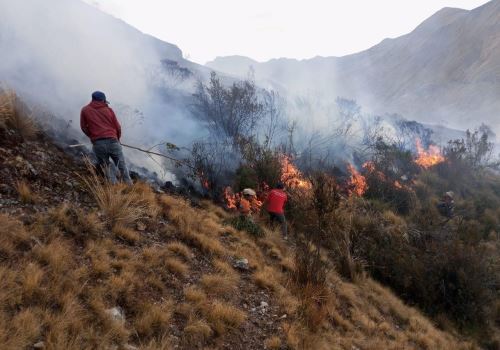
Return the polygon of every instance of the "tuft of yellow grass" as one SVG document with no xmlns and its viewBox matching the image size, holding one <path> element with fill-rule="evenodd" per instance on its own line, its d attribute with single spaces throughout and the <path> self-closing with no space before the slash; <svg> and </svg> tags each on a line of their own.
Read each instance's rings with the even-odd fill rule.
<svg viewBox="0 0 500 350">
<path fill-rule="evenodd" d="M 16 249 L 29 247 L 30 240 L 31 236 L 25 229 L 23 224 L 16 220 L 5 214 L 0 213 L 0 254 L 7 256 L 13 255 L 15 253 Z"/>
<path fill-rule="evenodd" d="M 218 274 L 209 274 L 202 276 L 200 282 L 208 294 L 215 295 L 227 298 L 233 295 L 236 289 L 237 285 L 237 280 L 226 275 Z"/>
<path fill-rule="evenodd" d="M 21 180 L 16 182 L 15 187 L 16 190 L 22 203 L 29 204 L 33 204 L 38 203 L 40 199 L 36 194 L 32 192 L 31 188 L 25 180 Z"/>
<path fill-rule="evenodd" d="M 184 335 L 186 340 L 188 344 L 194 345 L 198 343 L 204 343 L 214 334 L 212 329 L 205 320 L 196 318 L 194 317 L 190 317 L 184 329 Z"/>
<path fill-rule="evenodd" d="M 173 312 L 173 301 L 168 300 L 159 304 L 146 304 L 142 305 L 142 309 L 138 317 L 135 322 L 135 328 L 139 335 L 145 336 L 160 335 L 165 334 L 168 330 Z"/>
<path fill-rule="evenodd" d="M 210 304 L 206 312 L 206 316 L 212 327 L 218 335 L 222 335 L 230 328 L 238 328 L 246 319 L 246 314 L 239 309 L 227 303 L 222 302 L 216 300 Z"/>
<path fill-rule="evenodd" d="M 255 282 L 259 287 L 275 291 L 279 290 L 280 286 L 280 277 L 278 273 L 272 268 L 266 265 L 264 268 L 255 272 L 253 276 Z"/>
<path fill-rule="evenodd" d="M 38 134 L 39 128 L 30 114 L 27 107 L 21 104 L 16 94 L 12 91 L 7 91 L 0 94 L 0 128 L 13 128 L 24 140 L 33 139 Z"/>
<path fill-rule="evenodd" d="M 205 292 L 197 288 L 193 287 L 189 287 L 189 288 L 184 289 L 184 296 L 187 302 L 188 302 L 192 303 L 196 305 L 200 305 L 204 304 L 207 300 L 207 296 Z"/>
<path fill-rule="evenodd" d="M 132 229 L 124 226 L 120 224 L 117 224 L 113 226 L 112 231 L 115 236 L 131 244 L 135 244 L 139 242 L 141 239 L 141 237 L 139 233 Z"/>
<path fill-rule="evenodd" d="M 39 261 L 43 264 L 47 265 L 50 269 L 56 273 L 63 273 L 73 267 L 73 263 L 74 261 L 71 257 L 72 253 L 68 244 L 64 241 L 60 239 L 55 239 L 49 243 L 45 245 L 37 245 L 33 250 L 33 252 Z"/>
<path fill-rule="evenodd" d="M 179 277 L 186 277 L 189 271 L 189 267 L 187 265 L 177 258 L 173 257 L 170 257 L 166 259 L 165 264 L 166 268 L 172 273 Z"/>
<path fill-rule="evenodd" d="M 268 349 L 274 350 L 282 348 L 281 347 L 281 341 L 280 337 L 276 336 L 271 336 L 273 337 L 267 338 L 264 342 L 265 348 Z"/>
<path fill-rule="evenodd" d="M 129 186 L 121 183 L 113 185 L 99 177 L 88 159 L 86 161 L 90 174 L 88 177 L 81 177 L 84 183 L 94 198 L 98 206 L 105 215 L 106 221 L 109 227 L 113 227 L 114 225 L 129 226 L 139 220 L 157 216 L 159 209 L 155 196 L 151 189 L 144 184 L 139 182 Z"/>
<path fill-rule="evenodd" d="M 189 261 L 193 256 L 192 252 L 191 252 L 190 248 L 181 242 L 177 241 L 169 243 L 166 245 L 166 249 L 178 255 L 183 257 L 186 261 Z"/>
</svg>

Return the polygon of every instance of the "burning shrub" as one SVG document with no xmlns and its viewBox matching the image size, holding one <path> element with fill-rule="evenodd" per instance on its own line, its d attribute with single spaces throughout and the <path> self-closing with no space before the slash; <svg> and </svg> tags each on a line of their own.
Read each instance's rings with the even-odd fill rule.
<svg viewBox="0 0 500 350">
<path fill-rule="evenodd" d="M 375 152 L 372 161 L 366 162 L 363 166 L 364 169 L 363 174 L 365 176 L 368 187 L 364 197 L 368 198 L 378 200 L 388 204 L 400 214 L 408 214 L 416 206 L 416 197 L 414 192 L 410 186 L 414 178 L 420 171 L 419 167 L 414 161 L 413 156 L 410 151 L 402 149 L 394 144 L 390 145 L 379 139 L 375 146 Z"/>
</svg>

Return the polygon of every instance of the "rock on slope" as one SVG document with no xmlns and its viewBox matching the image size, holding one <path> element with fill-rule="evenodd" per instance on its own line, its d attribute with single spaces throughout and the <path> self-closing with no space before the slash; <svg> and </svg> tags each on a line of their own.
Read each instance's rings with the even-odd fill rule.
<svg viewBox="0 0 500 350">
<path fill-rule="evenodd" d="M 230 215 L 209 202 L 193 203 L 182 197 L 154 193 L 148 184 L 138 182 L 133 187 L 103 185 L 78 158 L 71 158 L 41 133 L 29 128 L 27 118 L 9 104 L 0 103 L 0 269 L 0 343 L 3 349 L 27 349 L 35 345 L 51 349 L 196 349 L 467 349 L 473 346 L 437 329 L 415 309 L 406 306 L 389 291 L 367 277 L 354 284 L 343 281 L 334 271 L 328 275 L 328 292 L 319 296 L 295 286 L 289 277 L 294 274 L 293 246 L 281 239 L 279 233 L 268 231 L 266 237 L 257 239 L 223 224 Z M 327 301 L 321 310 L 315 308 L 317 297 Z M 244 258 L 249 264 L 235 263 Z"/>
<path fill-rule="evenodd" d="M 409 34 L 393 39 L 386 39 L 377 45 L 363 52 L 342 57 L 318 57 L 305 60 L 277 59 L 262 63 L 236 56 L 219 58 L 207 64 L 211 68 L 243 77 L 252 65 L 258 79 L 267 80 L 284 87 L 292 94 L 312 93 L 331 99 L 340 96 L 357 99 L 359 103 L 368 109 L 377 113 L 398 113 L 420 122 L 442 123 L 456 128 L 476 126 L 482 121 L 491 124 L 496 132 L 500 132 L 500 125 L 497 119 L 500 103 L 500 0 L 494 0 L 471 11 L 451 8 L 444 8 L 425 21 Z"/>
</svg>

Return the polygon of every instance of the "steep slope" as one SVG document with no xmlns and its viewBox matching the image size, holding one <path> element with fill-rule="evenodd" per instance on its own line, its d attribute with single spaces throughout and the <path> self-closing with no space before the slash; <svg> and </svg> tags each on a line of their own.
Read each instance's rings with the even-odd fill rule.
<svg viewBox="0 0 500 350">
<path fill-rule="evenodd" d="M 328 277 L 328 290 L 320 293 L 296 287 L 291 278 L 294 272 L 293 245 L 282 240 L 277 232 L 266 230 L 266 237 L 257 238 L 229 227 L 223 222 L 232 215 L 206 201 L 191 201 L 177 196 L 154 192 L 149 185 L 139 182 L 131 187 L 104 185 L 81 160 L 71 158 L 33 127 L 28 118 L 10 104 L 4 102 L 0 107 L 0 231 L 0 341 L 3 349 L 45 348 L 50 349 L 168 349 L 172 348 L 241 349 L 469 349 L 473 346 L 439 330 L 416 310 L 405 305 L 390 292 L 369 278 L 360 279 L 356 284 L 345 282 L 333 270 Z M 326 308 L 317 309 L 318 299 Z"/>
<path fill-rule="evenodd" d="M 314 93 L 325 98 L 340 96 L 357 99 L 360 104 L 375 113 L 395 112 L 420 122 L 443 123 L 453 127 L 469 127 L 483 121 L 492 125 L 496 131 L 500 131 L 500 126 L 496 118 L 500 104 L 500 1 L 494 0 L 471 11 L 448 8 L 443 9 L 425 21 L 410 33 L 395 39 L 386 39 L 379 44 L 363 52 L 342 57 L 318 57 L 306 60 L 277 59 L 262 63 L 253 62 L 237 57 L 219 58 L 207 65 L 212 68 L 242 77 L 251 65 L 255 70 L 257 79 L 266 80 L 284 87 L 292 94 Z"/>
<path fill-rule="evenodd" d="M 0 88 L 3 84 L 13 89 L 26 100 L 67 121 L 70 128 L 78 129 L 80 110 L 83 105 L 89 102 L 91 92 L 98 90 L 104 91 L 118 115 L 123 127 L 124 137 L 129 143 L 144 144 L 146 139 L 152 142 L 168 139 L 173 142 L 181 141 L 186 144 L 196 133 L 198 129 L 185 108 L 185 102 L 196 79 L 208 75 L 209 69 L 183 59 L 181 50 L 176 46 L 144 34 L 125 23 L 79 0 L 52 0 L 49 7 L 46 2 L 37 0 L 18 1 L 0 0 Z M 167 123 L 169 128 L 158 128 L 158 123 Z"/>
</svg>

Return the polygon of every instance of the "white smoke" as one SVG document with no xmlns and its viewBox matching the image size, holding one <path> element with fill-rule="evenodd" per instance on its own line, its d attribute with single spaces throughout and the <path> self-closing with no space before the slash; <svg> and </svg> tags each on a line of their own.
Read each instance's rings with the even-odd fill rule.
<svg viewBox="0 0 500 350">
<path fill-rule="evenodd" d="M 89 102 L 91 93 L 96 90 L 104 91 L 116 111 L 123 128 L 123 142 L 147 146 L 163 141 L 187 143 L 199 133 L 184 104 L 196 75 L 192 75 L 182 84 L 176 81 L 162 70 L 161 61 L 166 59 L 183 63 L 196 73 L 194 65 L 182 59 L 182 53 L 176 46 L 163 42 L 141 33 L 120 20 L 114 18 L 78 0 L 0 0 L 0 82 L 13 89 L 31 105 L 39 105 L 70 123 L 74 131 L 84 139 L 79 130 L 80 108 Z M 142 154 L 127 151 L 127 155 L 137 163 L 148 167 L 157 165 Z"/>
</svg>

